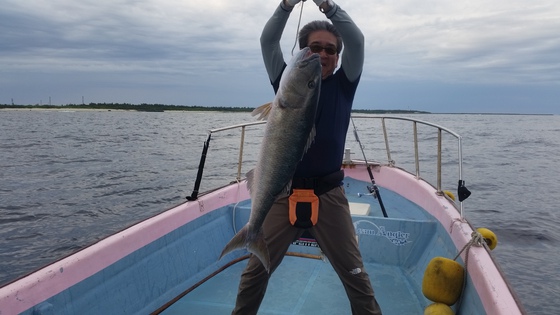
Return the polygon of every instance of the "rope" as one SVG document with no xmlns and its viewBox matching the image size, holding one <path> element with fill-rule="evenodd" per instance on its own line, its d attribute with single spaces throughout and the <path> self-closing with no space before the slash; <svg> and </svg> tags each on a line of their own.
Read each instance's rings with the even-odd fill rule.
<svg viewBox="0 0 560 315">
<path fill-rule="evenodd" d="M 456 222 L 457 223 L 467 223 L 467 220 L 465 218 L 461 217 L 462 218 L 456 218 L 451 222 L 450 227 L 450 234 L 454 233 L 453 232 L 453 228 Z"/>
<path fill-rule="evenodd" d="M 241 200 L 240 199 L 240 187 L 239 187 L 241 182 L 240 180 L 236 180 L 237 186 L 237 195 L 236 199 L 237 201 L 233 207 L 232 212 L 232 225 L 234 232 L 234 234 L 237 234 L 236 223 L 236 217 L 237 207 L 239 204 Z"/>
<path fill-rule="evenodd" d="M 298 22 L 295 39 L 293 47 L 291 53 L 293 57 L 294 54 L 294 50 L 297 44 L 298 40 L 299 33 L 301 20 L 302 18 L 303 8 L 305 0 L 303 0 L 301 3 L 301 8 Z"/>
<path fill-rule="evenodd" d="M 468 263 L 469 251 L 472 246 L 483 247 L 487 247 L 487 246 L 483 237 L 482 234 L 475 230 L 471 234 L 471 240 L 467 243 L 465 245 L 458 253 L 453 260 L 456 261 L 460 256 L 463 251 L 467 250 L 465 254 L 465 270 L 463 274 L 463 284 L 462 293 L 459 299 L 456 304 L 456 315 L 459 315 L 459 312 L 466 286 L 467 281 Z"/>
<path fill-rule="evenodd" d="M 456 260 L 464 250 L 473 246 L 482 247 L 485 242 L 483 236 L 477 231 L 473 231 L 471 234 L 471 239 L 461 250 L 455 257 L 453 260 Z M 468 250 L 465 255 L 465 265 L 468 258 Z"/>
</svg>

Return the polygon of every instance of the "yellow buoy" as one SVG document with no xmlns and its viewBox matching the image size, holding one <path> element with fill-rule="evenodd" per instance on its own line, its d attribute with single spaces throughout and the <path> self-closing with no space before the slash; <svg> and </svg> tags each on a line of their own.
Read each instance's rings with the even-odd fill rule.
<svg viewBox="0 0 560 315">
<path fill-rule="evenodd" d="M 444 257 L 434 257 L 429 263 L 425 271 L 422 284 L 422 291 L 426 298 L 434 302 L 439 302 L 449 305 L 453 305 L 461 295 L 464 281 L 464 269 L 462 265 L 455 261 Z"/>
<path fill-rule="evenodd" d="M 452 309 L 447 305 L 442 303 L 433 303 L 426 307 L 424 311 L 424 315 L 454 315 L 454 313 Z"/>
<path fill-rule="evenodd" d="M 448 197 L 454 201 L 456 200 L 455 197 L 455 196 L 451 191 L 445 190 L 444 189 L 443 193 L 448 196 Z"/>
<path fill-rule="evenodd" d="M 490 230 L 486 228 L 478 228 L 477 231 L 481 234 L 489 248 L 492 250 L 497 246 L 498 240 L 496 234 Z"/>
</svg>

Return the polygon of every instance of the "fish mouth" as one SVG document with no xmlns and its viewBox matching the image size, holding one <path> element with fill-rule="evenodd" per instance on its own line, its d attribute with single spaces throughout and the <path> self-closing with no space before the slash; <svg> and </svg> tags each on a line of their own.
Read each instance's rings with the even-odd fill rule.
<svg viewBox="0 0 560 315">
<path fill-rule="evenodd" d="M 320 58 L 320 55 L 317 53 L 313 53 L 309 47 L 306 47 L 302 49 L 302 60 L 306 60 L 311 59 Z"/>
<path fill-rule="evenodd" d="M 320 55 L 318 53 L 314 53 L 308 48 L 310 47 L 304 47 L 300 53 L 301 54 L 301 58 L 299 62 L 298 63 L 298 68 L 302 68 L 306 66 L 310 63 L 318 59 L 320 59 Z"/>
</svg>

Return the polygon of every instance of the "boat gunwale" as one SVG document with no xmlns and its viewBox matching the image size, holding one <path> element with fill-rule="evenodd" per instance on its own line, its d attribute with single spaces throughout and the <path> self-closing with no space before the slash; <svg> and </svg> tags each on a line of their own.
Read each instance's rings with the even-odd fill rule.
<svg viewBox="0 0 560 315">
<path fill-rule="evenodd" d="M 20 313 L 56 295 L 100 271 L 130 254 L 184 225 L 210 212 L 231 204 L 231 199 L 223 197 L 229 194 L 245 199 L 249 198 L 245 181 L 233 183 L 200 195 L 197 200 L 184 202 L 169 209 L 130 226 L 62 258 L 8 283 L 0 288 L 0 303 L 5 311 Z"/>
<path fill-rule="evenodd" d="M 377 164 L 373 169 L 376 173 L 376 180 L 382 187 L 398 193 L 407 199 L 417 204 L 433 216 L 439 222 L 449 235 L 455 246 L 459 251 L 472 240 L 475 229 L 471 223 L 466 218 L 462 217 L 456 204 L 445 195 L 438 194 L 434 186 L 422 178 L 418 178 L 413 174 L 404 169 L 388 165 Z M 525 310 L 513 288 L 503 272 L 494 256 L 487 246 L 473 246 L 469 248 L 468 258 L 471 262 L 466 269 L 472 280 L 478 294 L 488 314 L 499 315 L 527 314 Z M 367 172 L 362 172 L 357 175 L 352 174 L 352 167 L 346 176 L 367 182 L 369 178 Z M 467 250 L 461 253 L 461 259 L 466 260 Z M 417 187 L 423 190 L 406 189 L 410 187 Z M 366 164 L 362 161 L 353 161 L 357 164 Z M 428 201 L 425 196 L 432 196 Z M 477 263 L 472 263 L 473 259 Z"/>
</svg>

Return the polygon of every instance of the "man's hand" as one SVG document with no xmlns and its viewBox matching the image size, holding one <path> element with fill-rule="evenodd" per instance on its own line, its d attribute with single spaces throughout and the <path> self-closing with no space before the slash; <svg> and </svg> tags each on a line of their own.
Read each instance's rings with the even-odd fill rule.
<svg viewBox="0 0 560 315">
<path fill-rule="evenodd" d="M 326 12 L 330 10 L 334 5 L 333 1 L 331 0 L 313 0 L 322 12 Z M 286 0 L 288 1 L 290 0 Z"/>
<path fill-rule="evenodd" d="M 294 7 L 295 5 L 301 1 L 302 0 L 283 0 L 285 5 L 290 7 Z"/>
</svg>

